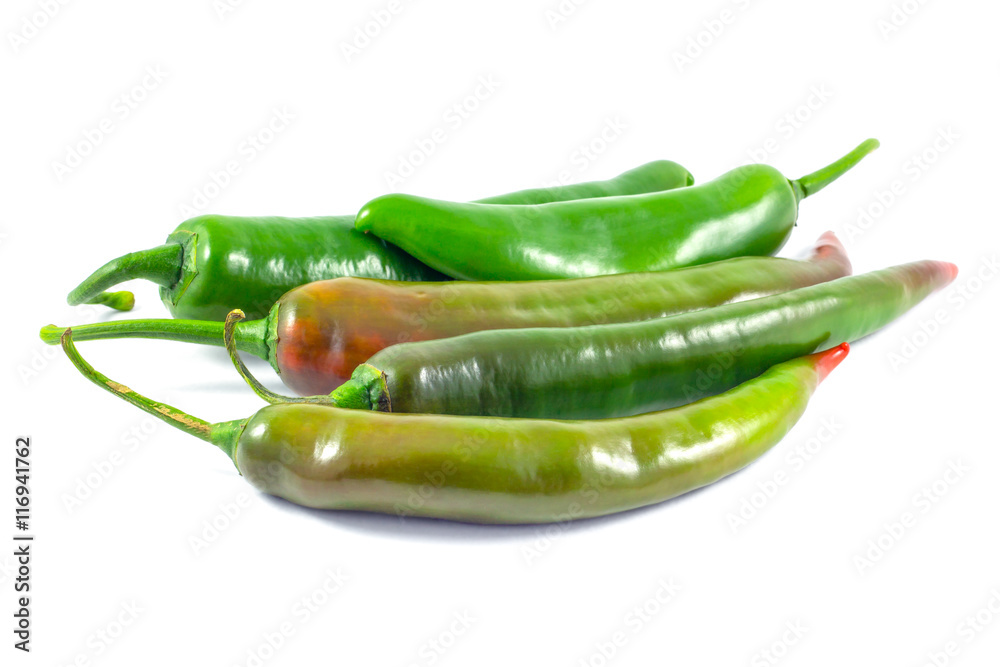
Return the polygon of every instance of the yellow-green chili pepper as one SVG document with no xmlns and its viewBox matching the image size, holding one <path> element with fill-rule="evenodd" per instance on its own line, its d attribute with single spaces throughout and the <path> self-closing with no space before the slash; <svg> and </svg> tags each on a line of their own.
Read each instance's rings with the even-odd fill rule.
<svg viewBox="0 0 1000 667">
<path fill-rule="evenodd" d="M 68 330 L 62 337 L 65 352 L 81 372 L 94 383 L 181 430 L 218 446 L 232 459 L 240 473 L 258 490 L 313 508 L 369 511 L 483 523 L 544 523 L 604 515 L 655 503 L 706 485 L 743 468 L 779 442 L 802 415 L 815 388 L 849 351 L 846 345 L 781 364 L 728 392 L 684 407 L 634 417 L 593 421 L 566 421 L 423 415 L 394 415 L 301 403 L 267 406 L 248 419 L 212 424 L 147 398 L 97 372 L 78 355 Z"/>
</svg>

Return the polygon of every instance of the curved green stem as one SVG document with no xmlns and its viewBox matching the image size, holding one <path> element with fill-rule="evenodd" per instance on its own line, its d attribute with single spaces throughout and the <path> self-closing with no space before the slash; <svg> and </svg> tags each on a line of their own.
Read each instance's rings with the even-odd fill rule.
<svg viewBox="0 0 1000 667">
<path fill-rule="evenodd" d="M 95 369 L 81 357 L 73 342 L 71 329 L 66 329 L 61 338 L 62 347 L 66 355 L 78 370 L 90 381 L 120 398 L 148 413 L 189 434 L 218 446 L 235 462 L 236 446 L 246 420 L 216 423 L 214 424 L 192 416 L 167 404 L 157 402 L 139 394 L 126 386 L 111 380 Z"/>
<path fill-rule="evenodd" d="M 868 139 L 848 154 L 835 162 L 817 171 L 791 182 L 799 200 L 817 193 L 858 164 L 862 159 L 879 147 L 879 142 L 875 139 Z"/>
<path fill-rule="evenodd" d="M 224 347 L 224 326 L 222 322 L 190 320 L 150 319 L 146 320 L 121 320 L 73 326 L 73 338 L 78 341 L 130 338 L 159 339 Z M 242 323 L 235 330 L 235 345 L 241 351 L 252 354 L 267 361 L 271 361 L 271 351 L 267 343 L 268 319 L 261 319 Z M 48 344 L 57 345 L 65 329 L 54 325 L 47 325 L 40 330 L 40 338 Z"/>
<path fill-rule="evenodd" d="M 132 279 L 146 279 L 165 287 L 170 287 L 179 281 L 183 262 L 183 245 L 171 243 L 146 250 L 126 254 L 107 263 L 98 269 L 71 291 L 67 298 L 69 305 L 79 305 L 85 303 L 100 303 L 124 310 L 131 309 L 131 304 L 126 308 L 120 308 L 130 299 L 114 295 L 126 294 L 132 296 L 129 292 L 105 294 L 107 288 Z M 134 296 L 130 301 L 134 303 Z"/>
<path fill-rule="evenodd" d="M 225 347 L 231 359 L 239 374 L 259 397 L 271 404 L 300 403 L 310 403 L 332 405 L 337 405 L 335 401 L 328 396 L 294 397 L 283 396 L 267 388 L 253 376 L 240 357 L 238 347 L 234 341 L 235 325 L 245 319 L 245 313 L 241 310 L 237 309 L 232 311 L 227 315 L 223 328 L 223 339 Z"/>
<path fill-rule="evenodd" d="M 269 403 L 275 404 L 295 402 L 295 400 L 278 394 L 264 387 L 250 372 L 240 357 L 237 346 L 234 341 L 235 325 L 246 318 L 243 310 L 235 309 L 227 315 L 223 328 L 223 343 L 234 365 L 241 376 L 258 396 Z"/>
</svg>

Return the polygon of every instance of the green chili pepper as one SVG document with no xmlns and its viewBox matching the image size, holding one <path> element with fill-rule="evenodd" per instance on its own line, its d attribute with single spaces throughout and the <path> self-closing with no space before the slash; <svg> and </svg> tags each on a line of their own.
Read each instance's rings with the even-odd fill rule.
<svg viewBox="0 0 1000 667">
<path fill-rule="evenodd" d="M 366 204 L 357 215 L 356 228 L 392 242 L 428 265 L 452 277 L 467 280 L 536 280 L 666 270 L 748 255 L 773 255 L 787 242 L 797 218 L 799 201 L 825 188 L 879 146 L 876 140 L 868 140 L 842 159 L 797 181 L 790 181 L 773 168 L 762 164 L 740 167 L 711 182 L 676 191 L 518 207 L 447 202 L 399 194 L 385 195 Z"/>
<path fill-rule="evenodd" d="M 484 523 L 542 523 L 605 515 L 655 503 L 706 485 L 743 468 L 778 443 L 802 415 L 815 388 L 848 353 L 848 345 L 778 365 L 759 377 L 721 395 L 681 408 L 634 417 L 586 422 L 421 415 L 392 415 L 302 403 L 267 406 L 248 419 L 212 424 L 140 395 L 100 374 L 78 355 L 68 330 L 63 337 L 63 349 L 78 369 L 92 382 L 181 430 L 218 446 L 232 459 L 240 473 L 260 491 L 314 508 L 370 511 Z"/>
<path fill-rule="evenodd" d="M 777 363 L 861 338 L 875 332 L 954 279 L 958 269 L 952 264 L 925 260 L 761 298 L 647 321 L 572 328 L 545 328 L 484 331 L 446 339 L 401 344 L 384 349 L 355 371 L 351 380 L 326 397 L 326 403 L 395 412 L 575 419 L 624 416 L 664 409 L 719 393 L 755 376 Z M 268 401 L 293 400 L 261 395 Z"/>
<path fill-rule="evenodd" d="M 287 386 L 302 395 L 328 393 L 349 378 L 354 369 L 382 349 L 399 342 L 438 339 L 486 329 L 578 326 L 649 319 L 765 296 L 850 275 L 851 265 L 839 240 L 830 232 L 821 236 L 807 261 L 762 257 L 739 258 L 670 272 L 627 274 L 562 281 L 409 283 L 346 278 L 317 282 L 294 289 L 279 299 L 266 319 L 241 323 L 235 330 L 235 346 L 269 361 Z M 218 322 L 175 320 L 140 320 L 105 322 L 74 327 L 74 340 L 138 337 L 223 345 L 223 324 Z M 56 345 L 64 329 L 50 324 L 41 331 L 42 340 Z"/>
<path fill-rule="evenodd" d="M 122 310 L 131 310 L 135 299 L 130 292 L 104 292 L 108 288 L 130 279 L 147 279 L 159 285 L 161 298 L 174 317 L 189 319 L 222 320 L 231 309 L 239 307 L 254 317 L 263 317 L 279 297 L 290 289 L 310 282 L 344 276 L 355 276 L 390 280 L 423 281 L 447 280 L 446 276 L 430 268 L 389 243 L 354 230 L 354 216 L 298 218 L 203 215 L 184 222 L 167 238 L 166 244 L 147 250 L 130 253 L 106 263 L 75 288 L 68 296 L 69 304 L 98 303 Z M 533 204 L 585 197 L 621 196 L 689 186 L 694 181 L 690 173 L 678 164 L 665 160 L 648 163 L 610 180 L 523 191 L 482 200 L 490 203 Z"/>
</svg>

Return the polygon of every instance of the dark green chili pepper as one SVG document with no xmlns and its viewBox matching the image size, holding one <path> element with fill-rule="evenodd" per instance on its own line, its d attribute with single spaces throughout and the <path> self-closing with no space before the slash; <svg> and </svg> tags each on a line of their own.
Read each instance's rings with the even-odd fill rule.
<svg viewBox="0 0 1000 667">
<path fill-rule="evenodd" d="M 851 265 L 840 242 L 829 231 L 820 238 L 807 261 L 762 257 L 745 257 L 669 272 L 630 274 L 560 281 L 407 283 L 348 278 L 317 282 L 294 289 L 279 299 L 266 319 L 240 323 L 235 332 L 235 346 L 269 361 L 287 386 L 302 395 L 328 393 L 349 378 L 354 369 L 382 349 L 399 342 L 438 339 L 486 329 L 578 326 L 649 319 L 765 296 L 850 275 Z M 76 341 L 126 337 L 158 338 L 218 345 L 223 343 L 223 323 L 179 320 L 108 321 L 73 328 Z M 41 330 L 43 340 L 56 345 L 64 329 L 50 325 Z"/>
<path fill-rule="evenodd" d="M 394 245 L 354 230 L 354 216 L 298 218 L 203 215 L 184 222 L 168 237 L 165 245 L 121 256 L 98 269 L 68 295 L 69 304 L 98 303 L 122 310 L 131 310 L 135 297 L 129 292 L 105 292 L 109 287 L 139 277 L 159 284 L 161 298 L 174 317 L 189 319 L 222 320 L 231 309 L 240 307 L 254 317 L 264 317 L 279 297 L 290 289 L 310 282 L 344 276 L 411 281 L 444 280 L 448 278 L 411 257 Z M 489 203 L 533 204 L 585 197 L 620 196 L 688 186 L 694 181 L 690 173 L 678 164 L 665 160 L 648 163 L 609 180 L 518 192 L 482 200 Z"/>
<path fill-rule="evenodd" d="M 742 166 L 711 182 L 671 192 L 514 207 L 499 205 L 455 203 L 398 194 L 385 195 L 366 204 L 357 215 L 356 227 L 399 246 L 428 265 L 452 277 L 467 280 L 529 280 L 567 278 L 672 269 L 747 255 L 773 255 L 785 244 L 796 221 L 799 201 L 825 188 L 879 145 L 870 139 L 843 158 L 821 170 L 792 182 L 769 165 Z"/>
<path fill-rule="evenodd" d="M 628 418 L 593 421 L 561 421 L 425 415 L 394 415 L 302 403 L 267 406 L 248 419 L 212 424 L 140 395 L 100 374 L 78 355 L 68 330 L 63 337 L 63 349 L 77 368 L 92 382 L 181 430 L 218 446 L 232 459 L 240 473 L 260 491 L 314 508 L 373 511 L 408 516 L 423 516 L 482 523 L 545 523 L 604 515 L 656 503 L 706 485 L 743 468 L 779 442 L 802 415 L 815 388 L 848 353 L 846 344 L 822 353 L 787 362 L 726 393 L 680 408 Z"/>
<path fill-rule="evenodd" d="M 954 279 L 958 269 L 952 264 L 925 260 L 761 298 L 647 321 L 572 328 L 545 328 L 484 331 L 446 339 L 401 344 L 384 349 L 355 371 L 350 382 L 333 391 L 326 401 L 344 407 L 357 407 L 414 413 L 550 418 L 600 418 L 639 414 L 687 403 L 728 389 L 759 374 L 775 364 L 845 342 L 851 342 L 875 332 Z M 273 402 L 288 399 L 263 396 Z"/>
</svg>

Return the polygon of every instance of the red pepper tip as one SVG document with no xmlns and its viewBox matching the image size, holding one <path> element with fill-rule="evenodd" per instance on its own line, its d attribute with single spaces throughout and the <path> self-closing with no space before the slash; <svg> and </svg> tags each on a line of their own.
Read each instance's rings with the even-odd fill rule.
<svg viewBox="0 0 1000 667">
<path fill-rule="evenodd" d="M 949 283 L 955 279 L 959 273 L 959 269 L 957 265 L 949 262 L 943 262 L 941 263 L 949 275 Z"/>
<path fill-rule="evenodd" d="M 830 230 L 823 233 L 819 238 L 816 245 L 834 245 L 844 247 L 834 231 Z"/>
<path fill-rule="evenodd" d="M 826 231 L 817 240 L 815 244 L 815 252 L 820 255 L 827 255 L 834 251 L 846 257 L 846 249 L 843 244 L 833 231 Z"/>
<path fill-rule="evenodd" d="M 830 373 L 835 368 L 846 358 L 850 350 L 850 344 L 845 342 L 837 346 L 828 350 L 813 355 L 815 362 L 815 367 L 819 376 L 819 381 L 822 382 Z"/>
<path fill-rule="evenodd" d="M 852 271 L 851 263 L 848 257 L 846 249 L 841 241 L 833 231 L 827 231 L 820 236 L 815 243 L 812 253 L 811 259 L 815 260 L 832 261 L 838 262 L 842 266 L 844 275 L 850 275 Z"/>
</svg>

